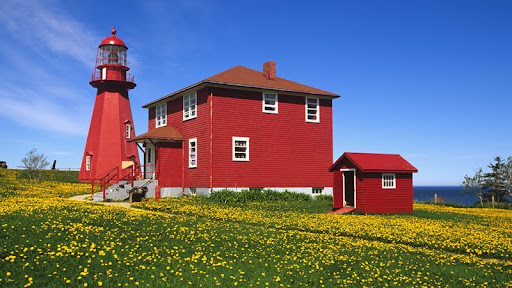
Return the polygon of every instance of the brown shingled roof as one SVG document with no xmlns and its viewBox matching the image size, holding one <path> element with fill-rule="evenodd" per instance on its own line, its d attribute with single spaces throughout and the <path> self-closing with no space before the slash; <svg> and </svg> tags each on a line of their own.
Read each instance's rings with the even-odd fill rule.
<svg viewBox="0 0 512 288">
<path fill-rule="evenodd" d="M 281 91 L 324 96 L 335 98 L 339 97 L 339 95 L 334 93 L 315 88 L 278 77 L 272 80 L 266 78 L 261 71 L 254 70 L 243 66 L 236 66 L 223 72 L 217 74 L 187 87 L 174 92 L 151 102 L 144 105 L 144 109 L 149 106 L 166 98 L 171 97 L 187 90 L 192 89 L 200 85 L 205 85 L 212 84 L 232 86 L 252 88 L 258 88 Z"/>
<path fill-rule="evenodd" d="M 142 140 L 146 140 L 169 141 L 183 141 L 184 139 L 180 133 L 174 127 L 170 126 L 163 126 L 165 127 L 161 127 L 153 129 L 132 139 L 128 140 L 128 142 L 139 142 Z"/>
</svg>

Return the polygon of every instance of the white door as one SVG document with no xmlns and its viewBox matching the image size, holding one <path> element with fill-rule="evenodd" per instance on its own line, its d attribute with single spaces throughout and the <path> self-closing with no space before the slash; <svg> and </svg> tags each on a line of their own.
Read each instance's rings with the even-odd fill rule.
<svg viewBox="0 0 512 288">
<path fill-rule="evenodd" d="M 155 151 L 156 153 L 154 146 L 151 144 L 146 144 L 146 147 L 144 155 L 145 160 L 144 165 L 145 163 L 144 170 L 144 178 L 147 179 L 152 179 L 154 178 L 155 166 Z"/>
</svg>

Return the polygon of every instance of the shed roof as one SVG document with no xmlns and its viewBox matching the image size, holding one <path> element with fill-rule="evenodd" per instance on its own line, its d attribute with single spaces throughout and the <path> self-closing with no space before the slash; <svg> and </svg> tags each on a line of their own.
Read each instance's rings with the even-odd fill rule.
<svg viewBox="0 0 512 288">
<path fill-rule="evenodd" d="M 171 126 L 165 126 L 163 127 L 155 128 L 132 139 L 128 140 L 128 142 L 143 142 L 143 140 L 147 140 L 168 141 L 183 141 L 184 139 L 177 129 Z"/>
<path fill-rule="evenodd" d="M 346 152 L 330 167 L 329 171 L 333 171 L 339 169 L 343 160 L 346 159 L 355 165 L 359 169 L 363 172 L 384 172 L 407 173 L 415 173 L 419 171 L 399 154 L 386 154 L 364 153 Z"/>
<path fill-rule="evenodd" d="M 334 93 L 315 88 L 279 77 L 275 77 L 275 79 L 267 79 L 262 72 L 239 65 L 205 79 L 189 86 L 174 92 L 144 105 L 143 107 L 147 108 L 151 105 L 162 100 L 176 95 L 180 93 L 204 84 L 205 85 L 213 84 L 249 88 L 258 88 L 277 91 L 290 92 L 305 94 L 324 96 L 332 98 L 336 98 L 340 96 Z"/>
</svg>

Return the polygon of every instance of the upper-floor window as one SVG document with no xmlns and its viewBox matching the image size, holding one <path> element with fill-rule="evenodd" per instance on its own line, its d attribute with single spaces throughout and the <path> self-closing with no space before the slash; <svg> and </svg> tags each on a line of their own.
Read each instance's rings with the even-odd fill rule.
<svg viewBox="0 0 512 288">
<path fill-rule="evenodd" d="M 195 92 L 191 92 L 193 93 L 188 94 L 183 97 L 183 119 L 184 121 L 190 119 L 196 118 L 197 100 L 197 93 Z"/>
<path fill-rule="evenodd" d="M 383 173 L 382 176 L 382 188 L 396 188 L 396 179 L 395 174 L 385 173 Z"/>
<path fill-rule="evenodd" d="M 305 101 L 306 122 L 319 122 L 319 98 L 313 98 L 307 97 L 306 96 Z"/>
<path fill-rule="evenodd" d="M 278 112 L 278 95 L 275 93 L 270 93 L 264 92 L 263 95 L 263 104 L 262 102 L 263 108 L 263 112 L 268 113 L 273 113 L 277 114 Z"/>
<path fill-rule="evenodd" d="M 193 168 L 197 167 L 197 138 L 193 138 L 189 139 L 189 168 Z"/>
<path fill-rule="evenodd" d="M 125 135 L 126 138 L 129 139 L 131 138 L 131 126 L 130 124 L 126 124 Z"/>
<path fill-rule="evenodd" d="M 233 161 L 249 161 L 249 138 L 247 137 L 234 137 L 232 138 L 233 150 Z"/>
<path fill-rule="evenodd" d="M 167 122 L 167 103 L 164 103 L 164 104 L 156 106 L 156 128 L 164 126 L 166 126 Z"/>
</svg>

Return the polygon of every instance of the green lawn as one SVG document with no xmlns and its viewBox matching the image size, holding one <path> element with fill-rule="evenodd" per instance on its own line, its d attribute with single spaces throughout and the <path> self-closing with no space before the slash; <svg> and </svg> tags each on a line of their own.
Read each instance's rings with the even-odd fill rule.
<svg viewBox="0 0 512 288">
<path fill-rule="evenodd" d="M 486 242 L 501 235 L 494 243 L 508 248 L 512 232 L 510 228 L 512 212 L 487 209 L 459 209 L 420 204 L 415 206 L 415 213 L 408 215 L 327 215 L 319 212 L 329 210 L 326 201 L 307 201 L 290 203 L 274 202 L 255 202 L 242 205 L 224 205 L 197 198 L 167 199 L 157 202 L 151 200 L 137 205 L 140 209 L 127 209 L 49 197 L 45 198 L 9 197 L 0 199 L 0 287 L 137 287 L 211 287 L 215 286 L 270 287 L 295 287 L 299 286 L 320 287 L 447 286 L 477 286 L 510 287 L 512 283 L 512 264 L 507 250 L 488 248 Z M 473 235 L 467 231 L 486 229 L 486 233 Z"/>
</svg>

